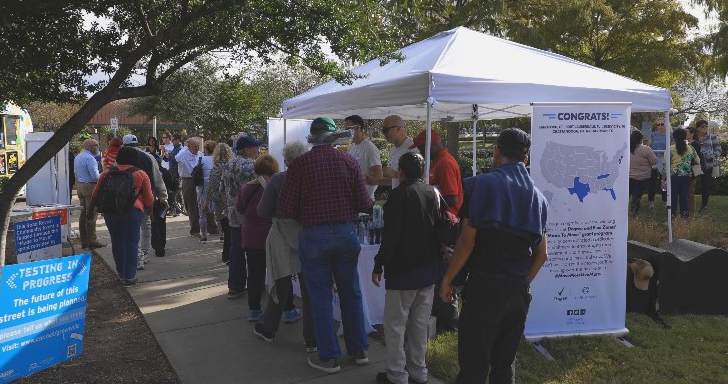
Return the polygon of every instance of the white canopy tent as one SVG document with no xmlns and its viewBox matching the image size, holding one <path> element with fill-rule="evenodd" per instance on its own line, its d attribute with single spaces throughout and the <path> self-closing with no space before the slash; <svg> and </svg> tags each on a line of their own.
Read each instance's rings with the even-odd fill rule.
<svg viewBox="0 0 728 384">
<path fill-rule="evenodd" d="M 475 129 L 478 118 L 487 120 L 530 116 L 532 102 L 632 102 L 632 112 L 664 112 L 668 122 L 671 100 L 669 91 L 594 67 L 560 55 L 512 42 L 462 27 L 458 27 L 406 47 L 399 51 L 405 59 L 400 62 L 392 61 L 383 66 L 375 59 L 352 70 L 363 77 L 348 85 L 339 84 L 333 80 L 283 102 L 282 115 L 283 119 L 312 118 L 324 115 L 337 119 L 356 114 L 366 119 L 380 119 L 396 113 L 406 120 L 427 120 L 426 166 L 429 167 L 431 121 L 473 121 L 473 171 L 475 174 Z"/>
</svg>

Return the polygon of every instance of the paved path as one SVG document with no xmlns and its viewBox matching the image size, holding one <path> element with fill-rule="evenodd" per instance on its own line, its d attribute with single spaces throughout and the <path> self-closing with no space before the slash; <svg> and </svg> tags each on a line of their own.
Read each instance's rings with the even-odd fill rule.
<svg viewBox="0 0 728 384">
<path fill-rule="evenodd" d="M 159 258 L 152 255 L 146 269 L 137 273 L 139 284 L 129 290 L 162 348 L 183 383 L 373 383 L 376 373 L 385 371 L 386 351 L 384 346 L 370 338 L 369 365 L 357 366 L 347 357 L 341 360 L 342 371 L 331 376 L 309 367 L 302 339 L 301 323 L 281 324 L 275 343 L 266 343 L 252 333 L 253 326 L 248 320 L 247 296 L 234 300 L 227 299 L 227 266 L 221 262 L 221 243 L 203 244 L 189 236 L 187 217 L 181 216 L 167 220 L 167 257 Z M 100 240 L 110 245 L 98 250 L 103 259 L 114 269 L 110 240 L 102 219 L 99 219 L 98 233 Z M 428 382 L 437 384 L 442 382 L 432 377 Z"/>
</svg>

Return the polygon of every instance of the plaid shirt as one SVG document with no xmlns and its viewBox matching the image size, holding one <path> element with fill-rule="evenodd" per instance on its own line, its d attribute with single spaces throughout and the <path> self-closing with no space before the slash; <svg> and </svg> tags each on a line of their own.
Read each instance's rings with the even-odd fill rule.
<svg viewBox="0 0 728 384">
<path fill-rule="evenodd" d="M 314 146 L 312 150 L 296 158 L 288 168 L 279 197 L 279 208 L 282 216 L 295 218 L 304 226 L 310 226 L 350 222 L 356 220 L 359 212 L 367 211 L 371 209 L 373 202 L 366 190 L 363 177 L 358 162 L 350 155 L 340 151 L 329 145 Z"/>
<path fill-rule="evenodd" d="M 237 156 L 230 160 L 222 170 L 222 179 L 227 200 L 227 216 L 231 227 L 242 227 L 242 220 L 241 216 L 237 211 L 235 206 L 240 188 L 243 185 L 255 178 L 254 169 L 254 160 L 246 157 Z"/>
</svg>

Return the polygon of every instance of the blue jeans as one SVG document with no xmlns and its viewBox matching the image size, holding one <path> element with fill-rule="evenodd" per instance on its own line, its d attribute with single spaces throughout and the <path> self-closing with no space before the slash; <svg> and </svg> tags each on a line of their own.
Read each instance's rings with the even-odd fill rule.
<svg viewBox="0 0 728 384">
<path fill-rule="evenodd" d="M 241 227 L 230 227 L 229 271 L 229 277 L 228 284 L 229 290 L 240 292 L 246 289 L 247 283 L 246 257 L 242 247 L 242 240 Z"/>
<path fill-rule="evenodd" d="M 671 197 L 672 215 L 677 217 L 678 200 L 680 205 L 680 213 L 683 217 L 687 217 L 688 213 L 688 194 L 691 181 L 690 176 L 671 176 Z"/>
<path fill-rule="evenodd" d="M 132 208 L 130 212 L 118 215 L 112 214 L 105 214 L 104 217 L 111 238 L 112 252 L 116 267 L 117 272 L 120 278 L 125 279 L 134 279 L 136 274 L 138 245 L 140 237 L 140 231 L 142 219 L 145 214 L 136 208 Z"/>
<path fill-rule="evenodd" d="M 304 227 L 301 232 L 299 246 L 302 270 L 310 298 L 319 356 L 322 361 L 340 358 L 341 352 L 333 322 L 333 284 L 335 280 L 340 300 L 344 337 L 347 353 L 351 355 L 368 350 L 368 342 L 364 322 L 362 298 L 357 267 L 360 247 L 353 223 L 347 223 Z"/>
</svg>

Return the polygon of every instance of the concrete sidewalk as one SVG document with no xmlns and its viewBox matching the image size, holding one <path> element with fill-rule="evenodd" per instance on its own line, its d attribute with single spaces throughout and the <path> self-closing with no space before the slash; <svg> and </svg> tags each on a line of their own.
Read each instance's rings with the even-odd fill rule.
<svg viewBox="0 0 728 384">
<path fill-rule="evenodd" d="M 252 333 L 253 324 L 247 321 L 249 311 L 246 296 L 233 300 L 227 299 L 227 266 L 221 262 L 221 243 L 201 244 L 197 238 L 190 237 L 187 216 L 167 219 L 167 256 L 162 258 L 150 255 L 151 261 L 144 270 L 137 273 L 139 284 L 128 289 L 179 377 L 185 383 L 374 383 L 376 373 L 386 371 L 386 349 L 382 344 L 370 338 L 369 365 L 358 366 L 349 358 L 343 357 L 340 362 L 342 369 L 340 373 L 329 375 L 308 366 L 302 335 L 301 321 L 294 324 L 281 324 L 274 343 L 266 343 Z M 110 242 L 103 220 L 98 220 L 98 238 L 109 246 L 97 250 L 107 264 L 114 268 Z M 431 377 L 429 383 L 443 383 Z M 340 343 L 345 354 L 343 338 Z M 217 239 L 218 235 L 212 235 L 210 239 Z"/>
</svg>

